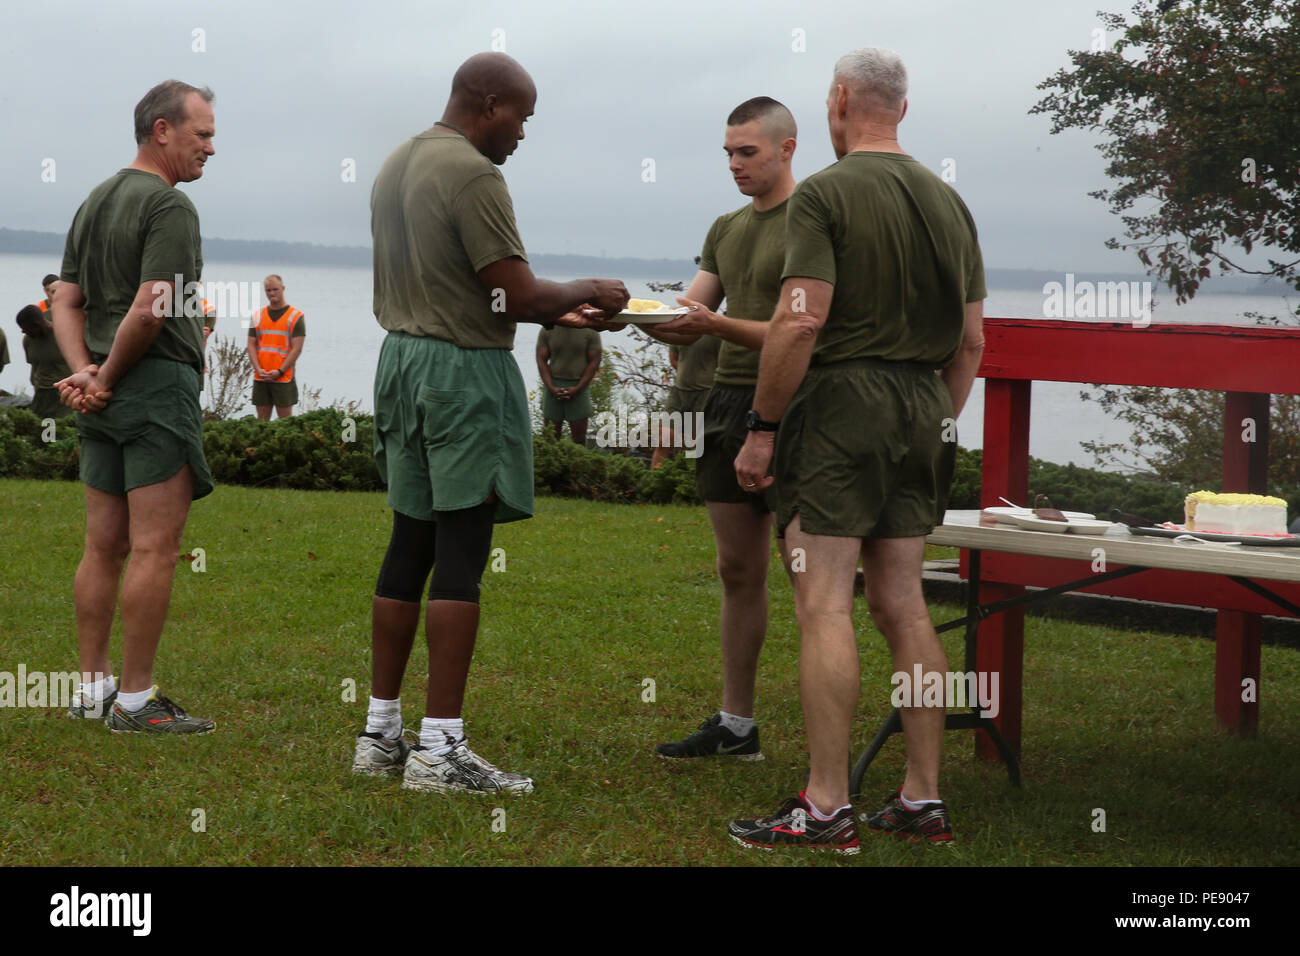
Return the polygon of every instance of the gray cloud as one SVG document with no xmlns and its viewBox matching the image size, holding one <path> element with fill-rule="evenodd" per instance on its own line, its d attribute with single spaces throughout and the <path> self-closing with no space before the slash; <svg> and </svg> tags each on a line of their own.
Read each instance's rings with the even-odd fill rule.
<svg viewBox="0 0 1300 956">
<path fill-rule="evenodd" d="M 1033 87 L 1091 41 L 1097 0 L 1057 0 L 1047 16 L 1040 2 L 778 3 L 681 2 L 631 3 L 496 2 L 465 8 L 450 2 L 168 3 L 145 0 L 124 4 L 69 2 L 7 8 L 0 122 L 7 147 L 0 156 L 0 225 L 64 232 L 87 190 L 132 158 L 131 109 L 148 86 L 170 75 L 215 89 L 218 150 L 203 179 L 187 186 L 209 236 L 365 245 L 369 240 L 368 186 L 387 153 L 440 116 L 451 74 L 465 57 L 492 44 L 494 29 L 536 79 L 541 94 L 526 140 L 505 167 L 525 242 L 534 251 L 653 257 L 694 256 L 713 217 L 743 203 L 726 173 L 721 145 L 724 117 L 737 102 L 762 92 L 788 103 L 801 126 L 795 173 L 800 178 L 834 161 L 825 130 L 824 100 L 834 59 L 856 45 L 887 45 L 903 55 L 911 76 L 910 110 L 900 132 L 902 145 L 934 170 L 948 157 L 956 160 L 957 186 L 976 217 L 988 266 L 1134 272 L 1136 260 L 1101 246 L 1120 226 L 1087 192 L 1104 184 L 1101 157 L 1081 133 L 1048 136 L 1048 119 L 1025 114 L 1040 94 Z M 40 182 L 41 161 L 57 161 L 57 182 Z M 357 162 L 358 182 L 340 181 L 341 162 Z M 655 159 L 657 182 L 641 182 L 641 161 Z M 193 30 L 205 30 L 206 53 L 191 52 Z M 807 52 L 792 51 L 794 30 L 804 30 Z"/>
</svg>

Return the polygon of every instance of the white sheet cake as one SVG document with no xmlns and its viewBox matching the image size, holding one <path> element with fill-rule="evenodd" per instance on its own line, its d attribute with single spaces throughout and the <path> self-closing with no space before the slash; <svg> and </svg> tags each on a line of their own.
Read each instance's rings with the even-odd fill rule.
<svg viewBox="0 0 1300 956">
<path fill-rule="evenodd" d="M 1185 500 L 1185 526 L 1188 531 L 1233 534 L 1282 535 L 1287 533 L 1287 505 L 1284 500 L 1276 497 L 1245 494 L 1225 494 L 1198 491 L 1188 495 Z"/>
</svg>

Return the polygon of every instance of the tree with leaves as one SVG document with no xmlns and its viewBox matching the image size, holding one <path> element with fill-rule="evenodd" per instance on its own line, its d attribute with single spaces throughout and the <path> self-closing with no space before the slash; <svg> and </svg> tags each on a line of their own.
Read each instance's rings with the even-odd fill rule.
<svg viewBox="0 0 1300 956">
<path fill-rule="evenodd" d="M 1106 246 L 1133 250 L 1148 271 L 1166 283 L 1181 304 L 1191 298 L 1216 264 L 1221 274 L 1256 275 L 1280 279 L 1300 291 L 1300 136 L 1296 135 L 1300 109 L 1300 3 L 1295 0 L 1204 0 L 1155 3 L 1143 0 L 1133 7 L 1134 23 L 1116 14 L 1098 13 L 1107 35 L 1119 34 L 1111 47 L 1069 53 L 1074 68 L 1060 70 L 1037 87 L 1050 92 L 1029 111 L 1052 115 L 1052 134 L 1073 128 L 1103 131 L 1098 149 L 1110 160 L 1105 171 L 1118 185 L 1091 193 L 1123 219 L 1126 242 L 1112 237 Z M 1241 261 L 1258 248 L 1266 251 L 1267 264 Z"/>
<path fill-rule="evenodd" d="M 1180 304 L 1192 298 L 1213 271 L 1278 279 L 1300 291 L 1300 135 L 1300 0 L 1142 0 L 1131 9 L 1132 18 L 1099 12 L 1106 37 L 1119 37 L 1109 46 L 1104 38 L 1089 51 L 1069 51 L 1073 69 L 1061 69 L 1037 87 L 1049 93 L 1029 111 L 1051 115 L 1053 134 L 1072 128 L 1101 131 L 1107 174 L 1117 185 L 1089 194 L 1106 202 L 1124 224 L 1124 237 L 1108 239 L 1107 248 L 1132 250 L 1148 272 L 1169 287 Z M 1099 465 L 1138 471 L 1184 487 L 1214 487 L 1221 469 L 1222 435 L 1204 424 L 1223 421 L 1224 398 L 1221 392 L 1097 386 L 1081 395 L 1133 429 L 1129 443 L 1084 443 Z M 1269 486 L 1300 489 L 1300 398 L 1275 394 L 1271 409 Z M 1258 323 L 1282 324 L 1281 318 L 1245 313 Z"/>
</svg>

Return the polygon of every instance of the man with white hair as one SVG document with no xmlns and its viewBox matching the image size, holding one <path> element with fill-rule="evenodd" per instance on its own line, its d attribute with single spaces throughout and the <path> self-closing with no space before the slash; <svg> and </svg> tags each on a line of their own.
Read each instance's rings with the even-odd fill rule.
<svg viewBox="0 0 1300 956">
<path fill-rule="evenodd" d="M 194 204 L 175 184 L 199 180 L 211 155 L 215 133 L 212 91 L 170 79 L 152 88 L 135 107 L 136 160 L 94 188 L 73 217 L 51 312 L 59 349 L 74 373 L 56 383 L 62 403 L 76 410 L 86 514 L 85 546 L 73 585 L 82 679 L 69 714 L 81 718 L 103 717 L 113 733 L 206 734 L 215 728 L 213 719 L 192 717 L 161 693 L 153 681 L 154 664 L 167 615 L 175 568 L 191 502 L 209 494 L 214 487 L 204 454 L 200 403 L 203 344 L 201 318 L 179 305 L 185 290 L 202 280 L 200 224 Z M 109 663 L 110 635 L 119 594 L 123 636 L 122 681 L 119 689 Z"/>
<path fill-rule="evenodd" d="M 782 289 L 762 352 L 750 434 L 734 466 L 742 488 L 777 487 L 777 522 L 790 549 L 803 549 L 805 571 L 794 575 L 796 610 L 801 632 L 800 686 L 811 761 L 808 786 L 769 818 L 732 821 L 728 833 L 744 847 L 798 846 L 856 854 L 859 841 L 848 792 L 849 736 L 859 688 L 859 663 L 851 617 L 855 571 L 861 555 L 873 620 L 887 641 L 897 671 L 947 672 L 947 662 L 920 589 L 926 535 L 943 519 L 955 458 L 954 423 L 968 395 L 982 353 L 983 269 L 973 218 L 954 190 L 900 149 L 896 129 L 906 112 L 907 73 L 896 53 L 866 48 L 839 59 L 827 101 L 829 133 L 839 162 L 802 181 L 789 201 Z M 901 710 L 908 760 L 904 783 L 882 811 L 863 818 L 870 829 L 928 842 L 950 842 L 953 832 L 938 793 L 938 767 L 945 716 L 942 707 Z"/>
</svg>

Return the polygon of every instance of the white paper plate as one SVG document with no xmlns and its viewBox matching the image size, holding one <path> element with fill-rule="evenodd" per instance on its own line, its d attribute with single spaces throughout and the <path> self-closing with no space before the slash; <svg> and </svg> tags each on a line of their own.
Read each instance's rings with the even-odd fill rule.
<svg viewBox="0 0 1300 956">
<path fill-rule="evenodd" d="M 672 321 L 689 311 L 686 307 L 661 312 L 647 313 L 641 312 L 623 311 L 617 314 L 610 322 L 621 322 L 633 324 L 643 324 L 647 325 L 660 324 Z"/>
<path fill-rule="evenodd" d="M 996 518 L 1000 520 L 1011 520 L 1017 517 L 1034 518 L 1032 509 L 1026 508 L 996 507 L 988 507 L 983 509 L 982 513 Z M 1063 511 L 1062 513 L 1067 519 L 1095 520 L 1096 516 L 1089 513 Z"/>
<path fill-rule="evenodd" d="M 1104 534 L 1114 523 L 1104 520 L 1098 520 L 1091 514 L 1075 512 L 1062 512 L 1068 519 L 1067 523 L 1042 519 L 1033 515 L 1031 509 L 1002 507 L 983 508 L 984 513 L 994 517 L 1001 522 L 1008 523 L 1025 529 L 1058 533 L 1070 532 L 1078 534 L 1099 535 Z"/>
</svg>

